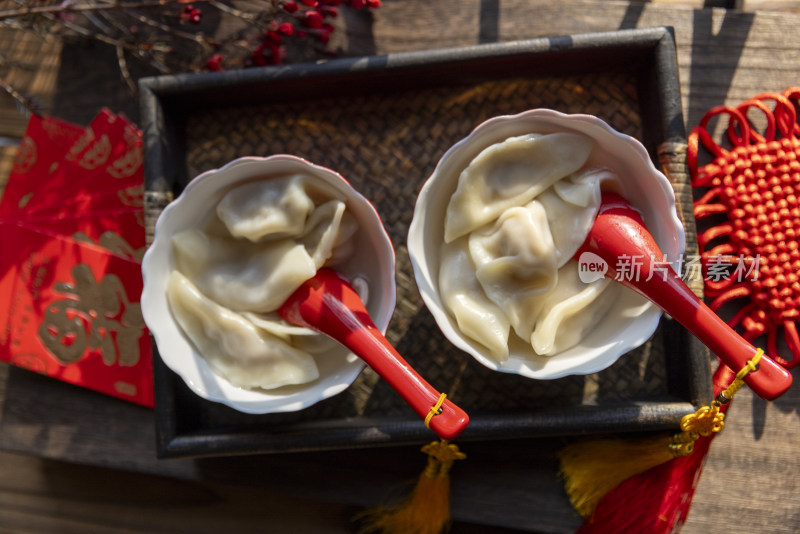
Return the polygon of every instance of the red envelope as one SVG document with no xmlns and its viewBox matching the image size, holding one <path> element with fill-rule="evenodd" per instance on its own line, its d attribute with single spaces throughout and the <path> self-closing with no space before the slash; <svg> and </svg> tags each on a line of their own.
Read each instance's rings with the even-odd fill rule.
<svg viewBox="0 0 800 534">
<path fill-rule="evenodd" d="M 18 212 L 8 216 L 0 214 L 0 220 L 9 221 L 7 220 L 23 221 L 32 216 L 41 217 L 49 216 L 54 219 L 108 211 L 132 209 L 143 209 L 143 187 L 141 183 L 122 189 L 92 192 L 79 192 L 63 198 L 58 205 L 28 206 L 25 212 Z"/>
<path fill-rule="evenodd" d="M 31 117 L 0 204 L 0 240 L 5 248 L 0 260 L 0 360 L 146 406 L 153 407 L 152 360 L 150 338 L 143 321 L 139 301 L 143 284 L 140 263 L 145 247 L 141 132 L 125 118 L 102 109 L 86 129 L 50 118 Z"/>
<path fill-rule="evenodd" d="M 63 160 L 71 162 L 77 162 L 83 167 L 89 169 L 94 168 L 105 163 L 111 152 L 111 147 L 121 138 L 123 133 L 128 127 L 133 126 L 123 115 L 117 115 L 105 108 L 100 110 L 90 123 L 83 131 L 81 136 L 72 143 Z"/>
<path fill-rule="evenodd" d="M 0 204 L 0 216 L 21 212 L 34 194 L 48 185 L 51 176 L 59 162 L 84 131 L 81 127 L 56 119 L 32 115 L 18 149 Z"/>
<path fill-rule="evenodd" d="M 27 214 L 57 209 L 62 211 L 74 205 L 74 209 L 111 209 L 124 206 L 118 202 L 111 203 L 104 201 L 100 205 L 92 199 L 99 197 L 116 201 L 114 195 L 118 192 L 141 186 L 143 182 L 141 132 L 125 118 L 103 110 L 66 152 L 62 160 L 52 168 L 45 186 L 37 188 L 30 196 L 21 211 Z"/>
<path fill-rule="evenodd" d="M 96 245 L 121 257 L 134 261 L 140 262 L 146 249 L 144 211 L 140 207 L 114 210 L 98 211 L 58 216 L 34 214 L 21 220 L 4 221 L 0 216 L 0 223 L 9 222 L 55 236 L 68 237 L 74 240 Z"/>
<path fill-rule="evenodd" d="M 0 224 L 0 235 L 4 244 L 19 254 L 15 258 L 8 254 L 0 256 L 0 353 L 0 360 L 149 407 L 153 407 L 152 356 L 149 334 L 143 320 L 139 301 L 142 289 L 141 265 L 93 245 L 47 234 L 15 224 Z"/>
</svg>

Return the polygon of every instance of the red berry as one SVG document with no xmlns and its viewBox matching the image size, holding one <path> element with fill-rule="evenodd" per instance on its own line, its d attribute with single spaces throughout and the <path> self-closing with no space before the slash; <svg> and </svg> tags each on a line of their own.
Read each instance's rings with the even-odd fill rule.
<svg viewBox="0 0 800 534">
<path fill-rule="evenodd" d="M 369 8 L 376 8 L 380 7 L 381 4 L 381 0 L 366 0 L 367 6 Z"/>
<path fill-rule="evenodd" d="M 266 43 L 258 46 L 252 54 L 251 59 L 252 63 L 259 66 L 274 65 L 282 64 L 285 53 L 283 47 L 273 43 Z"/>
<path fill-rule="evenodd" d="M 191 4 L 187 4 L 181 12 L 180 17 L 181 21 L 186 22 L 190 22 L 196 24 L 200 22 L 202 16 L 202 12 L 198 9 L 194 8 Z"/>
<path fill-rule="evenodd" d="M 281 34 L 276 31 L 272 30 L 268 30 L 264 35 L 265 42 L 276 44 L 280 44 L 282 42 L 282 38 Z"/>
<path fill-rule="evenodd" d="M 217 53 L 212 55 L 208 58 L 206 62 L 206 66 L 208 70 L 216 72 L 216 71 L 220 71 L 224 70 L 221 65 L 223 59 L 221 54 Z"/>
<path fill-rule="evenodd" d="M 301 3 L 306 6 L 312 7 L 316 7 L 318 4 L 317 0 L 301 0 Z"/>
<path fill-rule="evenodd" d="M 320 42 L 324 43 L 328 43 L 330 39 L 330 32 L 325 30 L 321 30 L 315 34 L 315 36 Z"/>
<path fill-rule="evenodd" d="M 279 32 L 283 35 L 289 37 L 293 36 L 295 32 L 295 28 L 290 23 L 286 22 L 287 23 L 282 23 L 278 28 L 278 32 Z"/>
<path fill-rule="evenodd" d="M 273 65 L 278 65 L 282 64 L 285 56 L 285 49 L 280 46 L 275 46 L 271 48 L 271 60 Z"/>
<path fill-rule="evenodd" d="M 299 7 L 296 1 L 291 0 L 289 1 L 284 2 L 282 6 L 285 11 L 289 13 L 295 13 L 299 8 Z"/>
<path fill-rule="evenodd" d="M 336 18 L 338 15 L 338 10 L 336 7 L 322 6 L 319 10 L 324 17 L 329 18 Z"/>
<path fill-rule="evenodd" d="M 312 11 L 305 12 L 304 18 L 304 22 L 308 27 L 316 29 L 322 27 L 323 18 L 321 14 L 317 11 Z"/>
<path fill-rule="evenodd" d="M 261 44 L 256 47 L 251 56 L 252 63 L 258 66 L 263 66 L 267 65 L 266 57 L 265 59 L 264 54 L 265 45 Z"/>
</svg>

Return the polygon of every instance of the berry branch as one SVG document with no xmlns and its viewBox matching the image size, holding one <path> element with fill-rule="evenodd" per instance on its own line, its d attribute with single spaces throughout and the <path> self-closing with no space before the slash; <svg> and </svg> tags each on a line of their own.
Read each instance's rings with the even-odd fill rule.
<svg viewBox="0 0 800 534">
<path fill-rule="evenodd" d="M 121 76 L 134 93 L 136 85 L 129 69 L 129 62 L 135 59 L 163 74 L 185 72 L 218 71 L 279 64 L 294 58 L 313 59 L 337 54 L 328 44 L 335 29 L 334 21 L 342 9 L 371 10 L 380 7 L 380 0 L 275 0 L 252 2 L 231 0 L 11 0 L 14 7 L 0 10 L 0 26 L 35 32 L 43 36 L 60 38 L 75 37 L 98 41 L 114 47 Z M 7 87 L 1 88 L 13 95 Z"/>
</svg>

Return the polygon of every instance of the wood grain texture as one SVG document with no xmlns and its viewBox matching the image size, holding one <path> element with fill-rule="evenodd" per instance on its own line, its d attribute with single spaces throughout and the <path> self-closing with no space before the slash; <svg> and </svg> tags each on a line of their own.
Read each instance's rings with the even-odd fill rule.
<svg viewBox="0 0 800 534">
<path fill-rule="evenodd" d="M 800 390 L 797 386 L 798 372 L 793 372 L 795 385 L 783 396 L 770 404 L 756 397 L 747 388 L 740 390 L 727 412 L 725 429 L 713 441 L 688 520 L 682 532 L 686 534 L 697 534 L 721 531 L 721 525 L 725 525 L 725 532 L 741 534 L 754 533 L 794 533 L 800 531 L 800 513 L 794 499 L 800 494 L 800 480 L 797 476 L 799 463 L 795 444 L 800 443 Z"/>
<path fill-rule="evenodd" d="M 742 4 L 742 9 L 745 11 L 766 11 L 777 12 L 800 13 L 800 6 L 796 0 L 743 0 Z"/>
<path fill-rule="evenodd" d="M 79 534 L 128 534 L 193 532 L 200 534 L 269 532 L 332 533 L 347 531 L 353 511 L 350 507 L 285 495 L 261 489 L 186 481 L 100 468 L 74 465 L 0 452 L 0 532 L 19 534 Z"/>
<path fill-rule="evenodd" d="M 56 39 L 49 36 L 41 36 L 31 32 L 3 27 L 0 33 L 0 46 L 2 63 L 0 63 L 0 77 L 7 84 L 11 86 L 25 97 L 32 97 L 37 108 L 43 112 L 50 112 L 60 65 L 59 58 L 62 44 Z M 26 116 L 18 111 L 16 101 L 4 92 L 0 91 L 0 137 L 21 138 L 27 123 Z"/>
<path fill-rule="evenodd" d="M 708 109 L 717 105 L 733 105 L 762 91 L 778 91 L 799 83 L 796 74 L 800 66 L 800 46 L 788 37 L 797 31 L 797 16 L 771 12 L 753 13 L 720 9 L 693 9 L 683 4 L 580 0 L 558 3 L 541 0 L 521 0 L 470 2 L 443 0 L 437 3 L 437 13 L 454 13 L 454 23 L 443 24 L 434 16 L 420 16 L 420 7 L 414 2 L 398 2 L 389 0 L 376 14 L 373 30 L 378 37 L 378 53 L 426 49 L 432 47 L 476 45 L 482 16 L 496 19 L 496 40 L 503 41 L 657 26 L 671 26 L 675 32 L 685 120 L 688 127 L 696 125 Z M 414 32 L 395 21 L 414 19 Z M 409 36 L 418 34 L 423 37 L 414 39 Z"/>
</svg>

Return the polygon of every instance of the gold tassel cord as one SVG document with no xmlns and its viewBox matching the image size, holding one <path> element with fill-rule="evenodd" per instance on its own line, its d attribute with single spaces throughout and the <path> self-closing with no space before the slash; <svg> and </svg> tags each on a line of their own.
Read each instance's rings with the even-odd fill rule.
<svg viewBox="0 0 800 534">
<path fill-rule="evenodd" d="M 708 436 L 724 428 L 724 413 L 720 412 L 720 406 L 728 403 L 743 385 L 745 375 L 755 370 L 764 351 L 758 348 L 756 353 L 726 389 L 719 394 L 711 404 L 683 417 L 680 425 L 681 433 L 642 438 L 609 438 L 575 442 L 564 447 L 558 454 L 561 465 L 561 475 L 565 483 L 565 489 L 575 510 L 584 517 L 591 515 L 604 495 L 629 478 L 675 458 L 691 454 L 696 440 L 701 436 Z"/>
<path fill-rule="evenodd" d="M 439 534 L 447 529 L 450 522 L 450 471 L 455 461 L 465 459 L 466 455 L 455 445 L 444 440 L 432 442 L 422 447 L 421 451 L 428 456 L 427 465 L 418 478 L 416 486 L 404 502 L 396 506 L 364 511 L 356 518 L 364 522 L 359 532 L 363 534 L 377 532 L 385 534 Z"/>
<path fill-rule="evenodd" d="M 430 423 L 433 418 L 441 412 L 441 408 L 445 401 L 447 396 L 445 393 L 441 393 L 437 401 L 430 409 L 424 420 L 425 427 L 430 429 Z"/>
</svg>

